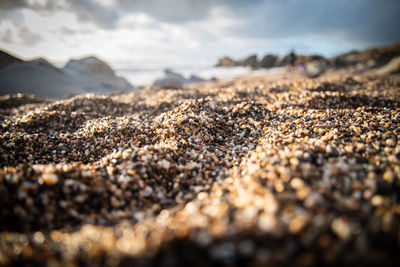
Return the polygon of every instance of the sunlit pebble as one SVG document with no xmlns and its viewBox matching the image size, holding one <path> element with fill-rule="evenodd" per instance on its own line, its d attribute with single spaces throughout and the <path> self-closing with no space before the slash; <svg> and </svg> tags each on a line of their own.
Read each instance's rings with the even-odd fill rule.
<svg viewBox="0 0 400 267">
<path fill-rule="evenodd" d="M 272 231 L 277 227 L 278 223 L 276 216 L 272 214 L 266 213 L 262 213 L 258 218 L 258 222 L 257 224 L 260 229 L 266 232 L 268 232 Z"/>
<path fill-rule="evenodd" d="M 158 163 L 165 169 L 169 169 L 171 164 L 170 163 L 168 160 L 163 159 L 161 162 Z"/>
<path fill-rule="evenodd" d="M 394 146 L 395 145 L 395 141 L 392 139 L 386 139 L 385 144 L 386 142 L 386 145 L 390 146 Z"/>
<path fill-rule="evenodd" d="M 274 183 L 275 190 L 278 192 L 283 192 L 285 188 L 284 185 L 283 181 L 281 180 L 276 180 Z"/>
<path fill-rule="evenodd" d="M 47 174 L 43 174 L 42 179 L 43 183 L 44 183 L 48 185 L 53 185 L 58 183 L 58 179 L 59 180 L 57 175 L 53 173 L 45 173 Z"/>
<path fill-rule="evenodd" d="M 301 178 L 295 177 L 297 178 L 293 178 L 290 183 L 291 187 L 295 189 L 297 189 L 303 187 L 304 183 Z"/>
<path fill-rule="evenodd" d="M 36 232 L 33 234 L 33 238 L 34 242 L 40 245 L 41 244 L 45 241 L 45 237 L 42 232 Z"/>
<path fill-rule="evenodd" d="M 290 221 L 289 226 L 289 231 L 292 233 L 297 233 L 301 231 L 306 224 L 308 220 L 307 216 L 301 215 L 297 216 L 296 216 Z"/>
<path fill-rule="evenodd" d="M 390 170 L 387 170 L 383 175 L 383 179 L 390 183 L 394 180 L 395 176 L 394 172 Z"/>
<path fill-rule="evenodd" d="M 373 206 L 382 206 L 384 203 L 384 198 L 380 195 L 374 195 L 371 199 L 370 201 Z"/>
<path fill-rule="evenodd" d="M 337 218 L 332 222 L 331 227 L 333 231 L 340 239 L 345 240 L 349 240 L 351 237 L 351 229 L 349 223 L 344 218 L 338 217 L 340 218 Z"/>
</svg>

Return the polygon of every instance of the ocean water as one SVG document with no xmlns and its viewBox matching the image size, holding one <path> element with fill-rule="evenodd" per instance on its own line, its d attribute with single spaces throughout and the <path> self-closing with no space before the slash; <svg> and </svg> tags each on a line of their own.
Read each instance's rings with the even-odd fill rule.
<svg viewBox="0 0 400 267">
<path fill-rule="evenodd" d="M 279 68 L 267 70 L 253 70 L 247 67 L 216 67 L 210 64 L 180 64 L 170 65 L 154 63 L 134 64 L 125 63 L 123 64 L 113 64 L 113 67 L 117 75 L 125 78 L 134 86 L 147 86 L 152 84 L 155 80 L 163 77 L 165 68 L 182 75 L 186 78 L 188 78 L 192 75 L 205 79 L 210 79 L 215 78 L 220 79 L 237 77 L 241 75 L 254 74 L 271 73 L 281 71 L 281 69 Z"/>
</svg>

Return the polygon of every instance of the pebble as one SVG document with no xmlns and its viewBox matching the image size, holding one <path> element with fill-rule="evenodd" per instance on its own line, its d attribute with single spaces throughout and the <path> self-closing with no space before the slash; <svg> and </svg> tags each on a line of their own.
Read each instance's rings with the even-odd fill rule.
<svg viewBox="0 0 400 267">
<path fill-rule="evenodd" d="M 332 230 L 340 239 L 345 240 L 349 240 L 351 237 L 351 230 L 349 225 L 347 221 L 343 218 L 338 218 L 334 220 L 331 225 Z"/>
</svg>

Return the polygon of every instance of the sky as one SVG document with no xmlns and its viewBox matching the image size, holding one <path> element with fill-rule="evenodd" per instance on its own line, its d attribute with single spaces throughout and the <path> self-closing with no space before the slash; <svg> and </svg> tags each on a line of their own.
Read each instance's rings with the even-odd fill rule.
<svg viewBox="0 0 400 267">
<path fill-rule="evenodd" d="M 216 62 L 217 58 L 227 56 L 237 59 L 256 53 L 259 57 L 269 53 L 283 55 L 294 48 L 297 53 L 306 54 L 318 54 L 328 57 L 352 50 L 385 45 L 400 42 L 400 0 L 394 0 L 0 0 L 0 47 L 24 58 L 44 57 L 54 62 L 64 62 L 68 59 L 94 55 L 114 64 L 120 64 L 162 62 L 191 64 Z"/>
</svg>

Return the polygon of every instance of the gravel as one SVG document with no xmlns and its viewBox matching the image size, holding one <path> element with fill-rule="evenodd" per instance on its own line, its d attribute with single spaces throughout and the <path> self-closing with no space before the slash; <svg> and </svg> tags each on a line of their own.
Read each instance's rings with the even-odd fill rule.
<svg viewBox="0 0 400 267">
<path fill-rule="evenodd" d="M 0 111 L 0 264 L 51 265 L 120 265 L 155 266 L 196 265 L 280 266 L 353 265 L 362 266 L 399 265 L 400 227 L 400 75 L 376 76 L 367 73 L 349 74 L 342 70 L 327 73 L 315 79 L 306 78 L 295 74 L 239 78 L 232 81 L 212 82 L 193 85 L 181 90 L 145 89 L 132 93 L 107 96 L 84 95 L 56 101 L 24 96 L 9 96 L 2 99 Z"/>
</svg>

